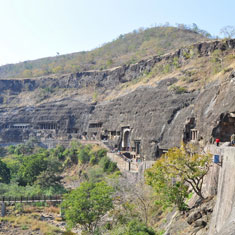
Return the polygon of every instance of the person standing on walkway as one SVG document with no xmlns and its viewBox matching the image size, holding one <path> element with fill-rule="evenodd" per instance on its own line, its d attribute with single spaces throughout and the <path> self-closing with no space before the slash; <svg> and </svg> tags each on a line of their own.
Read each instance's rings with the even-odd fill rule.
<svg viewBox="0 0 235 235">
<path fill-rule="evenodd" d="M 231 136 L 231 145 L 235 145 L 235 134 L 234 132 Z"/>
<path fill-rule="evenodd" d="M 216 138 L 215 143 L 216 141 L 216 146 L 219 146 L 220 140 L 219 138 Z"/>
</svg>

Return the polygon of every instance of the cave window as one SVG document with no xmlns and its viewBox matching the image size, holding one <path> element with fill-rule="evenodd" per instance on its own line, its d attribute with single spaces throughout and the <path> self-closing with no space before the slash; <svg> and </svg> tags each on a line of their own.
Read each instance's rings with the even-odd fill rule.
<svg viewBox="0 0 235 235">
<path fill-rule="evenodd" d="M 111 135 L 114 136 L 116 136 L 116 131 L 111 131 Z"/>
<path fill-rule="evenodd" d="M 192 129 L 191 132 L 191 140 L 196 141 L 198 138 L 198 131 L 196 129 Z"/>
<path fill-rule="evenodd" d="M 89 124 L 89 128 L 101 128 L 102 127 L 102 123 L 100 122 L 98 123 L 91 123 Z"/>
<path fill-rule="evenodd" d="M 57 129 L 57 125 L 53 123 L 42 123 L 38 124 L 40 125 L 39 129 Z"/>
<path fill-rule="evenodd" d="M 108 135 L 102 135 L 101 133 L 100 139 L 106 141 L 104 140 L 108 140 Z"/>
</svg>

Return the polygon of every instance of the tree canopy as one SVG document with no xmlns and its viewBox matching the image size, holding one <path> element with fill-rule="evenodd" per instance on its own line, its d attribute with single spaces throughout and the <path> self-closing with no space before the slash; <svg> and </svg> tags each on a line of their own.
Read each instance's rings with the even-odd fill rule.
<svg viewBox="0 0 235 235">
<path fill-rule="evenodd" d="M 211 159 L 211 155 L 199 154 L 193 151 L 193 147 L 189 149 L 182 144 L 181 148 L 173 148 L 171 149 L 153 165 L 153 167 L 147 170 L 145 176 L 146 182 L 154 188 L 158 194 L 161 201 L 165 203 L 166 206 L 173 204 L 177 205 L 180 210 L 184 210 L 186 207 L 184 200 L 188 195 L 188 187 L 191 186 L 193 191 L 201 198 L 203 199 L 202 188 L 204 178 L 208 171 Z"/>
<path fill-rule="evenodd" d="M 113 188 L 108 186 L 106 182 L 102 181 L 102 182 L 95 183 L 85 182 L 81 184 L 78 188 L 72 191 L 66 196 L 62 204 L 62 208 L 65 212 L 65 217 L 69 227 L 73 227 L 80 223 L 84 230 L 92 233 L 96 230 L 98 223 L 103 215 L 105 215 L 109 210 L 113 208 L 113 202 L 112 198 Z"/>
<path fill-rule="evenodd" d="M 10 174 L 10 170 L 5 163 L 0 160 L 0 182 L 3 183 L 9 183 L 10 181 L 10 177 L 11 179 Z"/>
</svg>

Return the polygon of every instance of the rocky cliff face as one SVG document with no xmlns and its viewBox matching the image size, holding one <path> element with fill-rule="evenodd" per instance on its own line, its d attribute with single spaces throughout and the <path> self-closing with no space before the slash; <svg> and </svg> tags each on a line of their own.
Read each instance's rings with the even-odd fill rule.
<svg viewBox="0 0 235 235">
<path fill-rule="evenodd" d="M 40 87 L 41 88 L 55 87 L 60 88 L 83 88 L 92 85 L 98 88 L 103 88 L 111 90 L 121 83 L 133 80 L 144 74 L 150 72 L 154 65 L 162 61 L 168 61 L 177 58 L 179 59 L 178 63 L 183 64 L 191 56 L 195 54 L 199 57 L 211 55 L 215 50 L 219 50 L 223 51 L 230 50 L 235 48 L 235 40 L 231 39 L 223 42 L 219 41 L 196 43 L 190 47 L 182 48 L 172 53 L 167 54 L 162 56 L 155 56 L 148 60 L 143 60 L 135 64 L 131 65 L 125 65 L 115 68 L 109 70 L 99 71 L 89 71 L 81 72 L 73 74 L 66 74 L 59 77 L 55 76 L 43 77 L 28 79 L 11 79 L 9 78 L 0 80 L 0 92 L 5 92 L 3 91 L 9 90 L 13 92 L 20 92 L 24 90 L 28 90 L 32 91 Z"/>
<path fill-rule="evenodd" d="M 0 117 L 0 136 L 2 144 L 7 143 L 21 142 L 33 137 L 44 143 L 54 140 L 66 141 L 72 139 L 95 139 L 102 140 L 112 147 L 122 149 L 131 150 L 142 157 L 148 159 L 155 159 L 166 149 L 180 144 L 181 139 L 188 140 L 207 142 L 214 138 L 219 137 L 223 141 L 227 141 L 234 127 L 235 119 L 235 72 L 234 67 L 218 75 L 218 79 L 212 80 L 199 89 L 178 90 L 174 88 L 180 80 L 177 74 L 172 73 L 150 84 L 146 83 L 133 90 L 129 90 L 111 99 L 104 99 L 111 93 L 122 89 L 122 85 L 135 81 L 150 73 L 159 64 L 173 64 L 177 62 L 177 66 L 185 66 L 185 72 L 191 58 L 198 60 L 203 57 L 208 57 L 216 51 L 231 52 L 235 49 L 235 39 L 226 41 L 219 41 L 199 43 L 187 48 L 182 48 L 173 53 L 161 57 L 157 56 L 133 65 L 125 65 L 111 70 L 82 72 L 74 74 L 68 74 L 61 77 L 54 76 L 29 79 L 0 79 L 1 98 Z M 62 98 L 57 98 L 56 95 L 49 101 L 27 105 L 22 94 L 27 93 L 36 94 L 38 89 L 64 89 L 64 91 L 79 91 L 79 95 L 75 97 L 68 95 Z M 102 95 L 103 99 L 97 102 L 92 101 L 92 95 L 83 91 L 90 88 Z M 8 103 L 4 102 L 7 96 Z M 16 102 L 20 107 L 15 107 Z"/>
</svg>

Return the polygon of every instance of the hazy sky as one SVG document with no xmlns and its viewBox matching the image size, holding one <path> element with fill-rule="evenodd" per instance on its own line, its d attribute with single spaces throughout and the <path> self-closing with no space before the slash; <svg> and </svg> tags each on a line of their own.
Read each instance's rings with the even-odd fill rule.
<svg viewBox="0 0 235 235">
<path fill-rule="evenodd" d="M 99 46 L 116 38 L 121 34 L 130 32 L 141 27 L 148 27 L 158 24 L 168 22 L 173 25 L 177 23 L 191 24 L 196 23 L 199 27 L 208 31 L 213 35 L 218 35 L 221 28 L 227 25 L 235 25 L 235 0 L 0 0 L 0 65 L 50 56 L 55 56 L 57 51 L 61 54 L 85 50 L 89 50 Z"/>
</svg>

